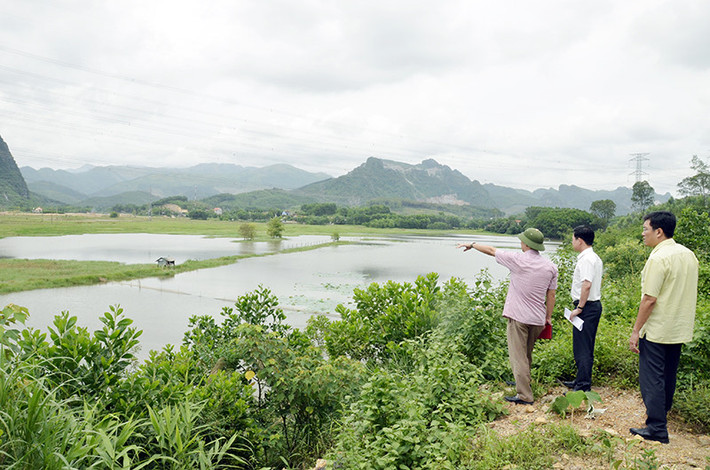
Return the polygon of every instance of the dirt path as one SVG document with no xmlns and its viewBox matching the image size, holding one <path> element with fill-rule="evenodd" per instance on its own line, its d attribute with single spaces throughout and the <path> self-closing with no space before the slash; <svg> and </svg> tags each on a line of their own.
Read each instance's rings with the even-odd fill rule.
<svg viewBox="0 0 710 470">
<path fill-rule="evenodd" d="M 549 423 L 569 423 L 576 427 L 581 436 L 591 436 L 601 429 L 628 442 L 634 439 L 641 441 L 634 448 L 639 453 L 646 449 L 653 448 L 661 468 L 678 469 L 706 468 L 710 463 L 706 459 L 710 454 L 710 435 L 693 433 L 687 426 L 677 420 L 671 419 L 669 423 L 670 444 L 663 444 L 644 440 L 629 433 L 630 427 L 643 427 L 645 420 L 645 409 L 639 392 L 601 387 L 592 389 L 600 394 L 603 403 L 599 404 L 599 408 L 606 408 L 605 412 L 595 419 L 584 419 L 584 412 L 577 412 L 572 419 L 568 413 L 566 419 L 548 411 L 552 400 L 566 392 L 564 387 L 556 387 L 547 395 L 538 400 L 531 406 L 508 404 L 509 414 L 491 423 L 490 427 L 502 436 L 512 435 L 534 423 L 542 425 Z M 586 460 L 565 455 L 558 457 L 558 462 L 554 467 L 568 469 L 609 468 L 609 464 L 601 461 L 597 458 Z"/>
</svg>

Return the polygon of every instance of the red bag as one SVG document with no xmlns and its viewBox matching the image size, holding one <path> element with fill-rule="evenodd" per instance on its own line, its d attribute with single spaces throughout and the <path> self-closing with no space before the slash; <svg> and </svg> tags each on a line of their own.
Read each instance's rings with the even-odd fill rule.
<svg viewBox="0 0 710 470">
<path fill-rule="evenodd" d="M 552 325 L 550 324 L 546 324 L 544 328 L 540 334 L 537 339 L 551 339 L 552 337 Z"/>
</svg>

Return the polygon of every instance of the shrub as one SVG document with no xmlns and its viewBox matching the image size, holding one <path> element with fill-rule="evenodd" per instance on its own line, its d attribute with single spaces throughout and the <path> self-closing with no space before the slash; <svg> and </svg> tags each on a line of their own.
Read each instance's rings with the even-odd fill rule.
<svg viewBox="0 0 710 470">
<path fill-rule="evenodd" d="M 254 467 L 277 467 L 286 462 L 294 466 L 325 451 L 332 437 L 329 432 L 334 421 L 339 418 L 346 397 L 357 395 L 363 365 L 344 357 L 326 359 L 321 349 L 314 347 L 305 335 L 283 323 L 287 318 L 278 304 L 278 299 L 267 289 L 261 286 L 256 290 L 239 297 L 233 308 L 222 309 L 224 320 L 219 324 L 210 316 L 194 317 L 190 320 L 191 329 L 184 337 L 185 346 L 190 348 L 203 369 L 218 364 L 222 372 L 216 372 L 194 395 L 207 401 L 205 415 L 211 418 L 214 438 L 226 438 L 230 429 L 239 431 L 238 442 L 249 443 L 250 451 L 239 451 L 240 457 L 248 457 Z"/>
<path fill-rule="evenodd" d="M 284 226 L 282 221 L 278 216 L 274 216 L 276 217 L 271 218 L 267 224 L 266 228 L 266 232 L 269 237 L 274 238 L 282 238 L 284 230 Z"/>
<path fill-rule="evenodd" d="M 254 224 L 245 222 L 240 224 L 238 228 L 238 231 L 241 237 L 246 240 L 253 240 L 256 235 L 256 228 Z"/>
<path fill-rule="evenodd" d="M 228 368 L 238 371 L 252 383 L 256 399 L 252 416 L 264 433 L 263 438 L 258 444 L 265 458 L 261 465 L 277 466 L 283 458 L 291 464 L 302 461 L 305 457 L 316 458 L 324 451 L 331 437 L 327 432 L 338 417 L 347 396 L 355 394 L 360 384 L 362 364 L 343 357 L 327 360 L 320 350 L 310 345 L 298 331 L 287 336 L 265 331 L 260 325 L 244 324 L 237 328 L 238 339 L 234 341 L 226 356 Z"/>
<path fill-rule="evenodd" d="M 698 303 L 693 336 L 693 341 L 683 346 L 681 356 L 678 375 L 678 385 L 682 387 L 686 386 L 691 388 L 700 383 L 710 384 L 710 301 L 703 299 Z"/>
<path fill-rule="evenodd" d="M 322 333 L 328 353 L 331 357 L 342 355 L 358 360 L 368 360 L 381 361 L 390 357 L 392 348 L 405 339 L 415 338 L 430 331 L 438 321 L 436 306 L 440 298 L 440 289 L 437 283 L 439 275 L 432 273 L 425 277 L 420 275 L 413 285 L 409 283 L 398 284 L 390 280 L 383 285 L 373 283 L 365 289 L 355 289 L 353 296 L 356 309 L 349 309 L 339 304 L 335 311 L 340 314 L 341 320 L 329 323 Z"/>
<path fill-rule="evenodd" d="M 674 399 L 674 408 L 683 419 L 688 423 L 697 427 L 700 432 L 708 432 L 710 429 L 710 384 L 706 383 L 695 387 L 679 390 Z"/>
<path fill-rule="evenodd" d="M 502 315 L 502 304 L 505 294 L 504 287 L 493 287 L 490 275 L 487 271 L 482 271 L 478 276 L 472 289 L 468 291 L 468 286 L 460 280 L 452 279 L 444 286 L 441 307 L 442 323 L 439 329 L 445 334 L 459 339 L 460 349 L 469 362 L 480 368 L 486 379 L 492 380 L 499 379 L 508 373 L 506 329 L 506 322 Z"/>
<path fill-rule="evenodd" d="M 135 359 L 134 353 L 142 332 L 131 326 L 134 320 L 124 317 L 122 309 L 118 306 L 111 306 L 109 311 L 104 313 L 100 320 L 105 326 L 91 335 L 86 328 L 77 326 L 77 317 L 71 316 L 66 312 L 56 316 L 53 323 L 54 328 L 50 327 L 49 342 L 44 340 L 46 336 L 34 334 L 30 332 L 24 333 L 18 343 L 24 353 L 24 358 L 28 359 L 32 357 L 39 362 L 48 379 L 63 399 L 74 395 L 90 397 L 110 397 L 114 388 L 118 386 L 127 368 Z"/>
<path fill-rule="evenodd" d="M 599 254 L 603 261 L 606 275 L 615 278 L 626 276 L 639 276 L 643 268 L 648 257 L 649 250 L 636 240 L 626 240 L 614 246 L 609 246 L 604 249 Z"/>
<path fill-rule="evenodd" d="M 412 371 L 406 372 L 383 368 L 374 369 L 362 389 L 359 397 L 350 407 L 344 419 L 334 447 L 329 456 L 334 463 L 334 468 L 428 468 L 457 469 L 469 445 L 469 439 L 479 423 L 491 420 L 502 413 L 503 407 L 500 403 L 492 400 L 488 392 L 481 388 L 481 371 L 466 360 L 458 350 L 460 346 L 452 343 L 443 335 L 439 335 L 427 343 L 423 339 L 407 341 L 404 347 L 411 348 Z"/>
</svg>

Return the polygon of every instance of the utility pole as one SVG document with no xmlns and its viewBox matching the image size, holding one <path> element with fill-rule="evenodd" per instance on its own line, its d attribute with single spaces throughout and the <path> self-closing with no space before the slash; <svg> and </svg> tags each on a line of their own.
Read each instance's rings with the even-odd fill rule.
<svg viewBox="0 0 710 470">
<path fill-rule="evenodd" d="M 647 172 L 643 171 L 643 161 L 650 161 L 646 157 L 650 153 L 634 153 L 629 155 L 633 156 L 629 161 L 636 161 L 636 170 L 629 174 L 635 176 L 635 181 L 638 182 L 645 180 L 644 176 L 648 176 Z"/>
</svg>

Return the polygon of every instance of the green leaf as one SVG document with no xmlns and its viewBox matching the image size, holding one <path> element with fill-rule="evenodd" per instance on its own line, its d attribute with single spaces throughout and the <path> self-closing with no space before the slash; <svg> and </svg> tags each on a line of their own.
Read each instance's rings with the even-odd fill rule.
<svg viewBox="0 0 710 470">
<path fill-rule="evenodd" d="M 556 412 L 564 417 L 566 415 L 566 411 L 569 405 L 568 399 L 564 396 L 559 396 L 554 401 L 551 406 L 551 410 Z"/>
<path fill-rule="evenodd" d="M 601 403 L 602 401 L 601 397 L 600 396 L 597 392 L 591 391 L 586 391 L 585 394 L 587 399 L 590 404 L 593 403 Z"/>
<path fill-rule="evenodd" d="M 584 391 L 578 390 L 580 391 L 568 392 L 565 396 L 569 403 L 574 409 L 580 406 L 582 402 L 586 399 L 586 394 Z"/>
</svg>

